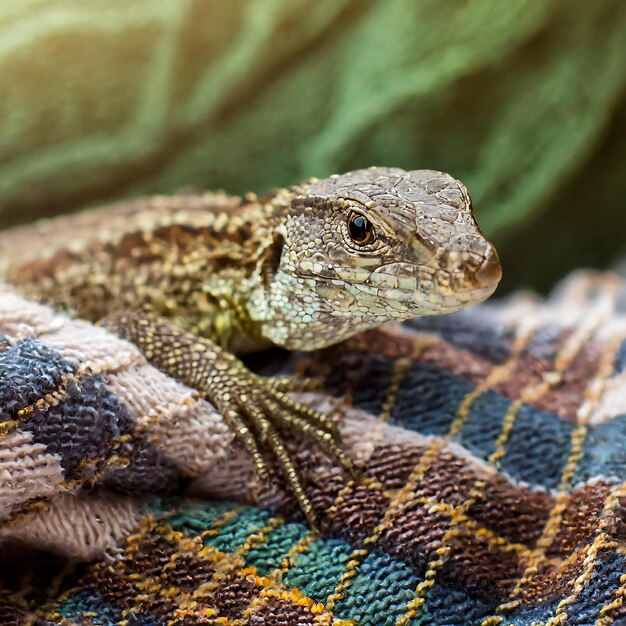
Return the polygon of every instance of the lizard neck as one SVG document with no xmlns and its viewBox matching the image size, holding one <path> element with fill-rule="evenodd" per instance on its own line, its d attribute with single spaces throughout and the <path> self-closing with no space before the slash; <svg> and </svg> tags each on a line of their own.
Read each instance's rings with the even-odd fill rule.
<svg viewBox="0 0 626 626">
<path fill-rule="evenodd" d="M 296 277 L 278 271 L 271 283 L 266 287 L 257 282 L 250 290 L 246 305 L 247 315 L 254 335 L 265 341 L 288 349 L 309 351 L 335 344 L 361 331 L 378 326 L 388 321 L 388 316 L 385 310 L 381 309 L 380 316 L 371 311 L 366 315 L 360 315 L 353 308 L 354 299 L 350 294 L 348 289 L 337 289 L 337 285 L 324 285 L 323 281 Z"/>
</svg>

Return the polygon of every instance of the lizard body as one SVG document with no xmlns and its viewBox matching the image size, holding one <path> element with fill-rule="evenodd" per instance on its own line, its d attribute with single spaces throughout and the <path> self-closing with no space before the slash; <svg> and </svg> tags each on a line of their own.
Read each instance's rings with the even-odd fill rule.
<svg viewBox="0 0 626 626">
<path fill-rule="evenodd" d="M 502 274 L 495 249 L 480 233 L 465 186 L 445 173 L 426 170 L 408 172 L 397 168 L 371 168 L 275 191 L 260 199 L 251 194 L 242 200 L 218 194 L 159 197 L 117 205 L 0 234 L 0 278 L 15 285 L 22 293 L 92 321 L 104 320 L 109 327 L 136 344 L 157 367 L 212 399 L 254 458 L 260 476 L 268 477 L 264 448 L 277 457 L 294 492 L 312 523 L 310 508 L 279 432 L 284 426 L 308 436 L 350 468 L 350 462 L 337 446 L 335 426 L 328 418 L 290 400 L 279 385 L 253 375 L 233 355 L 273 345 L 298 350 L 314 350 L 391 320 L 451 312 L 486 299 L 495 289 Z"/>
</svg>

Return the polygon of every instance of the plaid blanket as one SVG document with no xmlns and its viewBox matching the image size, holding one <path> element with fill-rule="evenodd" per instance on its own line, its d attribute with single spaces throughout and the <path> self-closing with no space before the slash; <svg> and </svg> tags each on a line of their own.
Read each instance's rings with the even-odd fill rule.
<svg viewBox="0 0 626 626">
<path fill-rule="evenodd" d="M 197 624 L 531 625 L 626 624 L 626 293 L 626 285 L 617 276 L 582 274 L 569 277 L 546 302 L 522 293 L 504 303 L 374 331 L 339 346 L 312 354 L 267 354 L 250 364 L 263 373 L 315 377 L 321 387 L 298 398 L 323 410 L 340 412 L 343 439 L 361 472 L 350 482 L 306 446 L 293 450 L 308 480 L 307 492 L 322 520 L 322 534 L 309 530 L 286 489 L 258 483 L 247 455 L 239 451 L 214 408 L 195 393 L 153 369 L 133 346 L 92 325 L 70 319 L 19 297 L 7 286 L 0 291 L 0 624 L 192 625 Z"/>
</svg>

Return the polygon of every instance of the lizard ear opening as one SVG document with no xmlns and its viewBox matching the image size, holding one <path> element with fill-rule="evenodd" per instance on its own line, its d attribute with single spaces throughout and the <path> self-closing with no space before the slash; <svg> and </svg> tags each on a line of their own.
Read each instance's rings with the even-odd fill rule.
<svg viewBox="0 0 626 626">
<path fill-rule="evenodd" d="M 264 285 L 268 287 L 273 280 L 279 268 L 284 247 L 285 240 L 283 235 L 279 232 L 275 232 L 271 245 L 267 247 L 264 253 L 264 257 L 262 263 L 262 270 L 261 274 Z"/>
</svg>

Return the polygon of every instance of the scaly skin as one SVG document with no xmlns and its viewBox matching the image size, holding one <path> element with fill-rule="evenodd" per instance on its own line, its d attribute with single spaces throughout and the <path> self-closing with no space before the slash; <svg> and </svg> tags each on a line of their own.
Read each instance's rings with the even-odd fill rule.
<svg viewBox="0 0 626 626">
<path fill-rule="evenodd" d="M 242 200 L 219 194 L 160 197 L 122 204 L 0 234 L 0 279 L 10 282 L 26 295 L 59 307 L 78 317 L 99 321 L 136 344 L 157 367 L 209 397 L 252 455 L 260 476 L 267 479 L 266 451 L 277 458 L 298 501 L 312 524 L 316 522 L 297 472 L 280 436 L 286 430 L 307 436 L 351 470 L 350 461 L 338 447 L 336 427 L 330 419 L 288 399 L 285 382 L 262 379 L 250 372 L 233 355 L 276 345 L 295 350 L 311 350 L 334 344 L 356 333 L 398 319 L 452 312 L 491 296 L 502 276 L 496 252 L 477 227 L 466 188 L 447 174 L 426 170 L 408 172 L 395 168 L 371 168 L 278 190 L 259 200 L 253 194 Z"/>
</svg>

